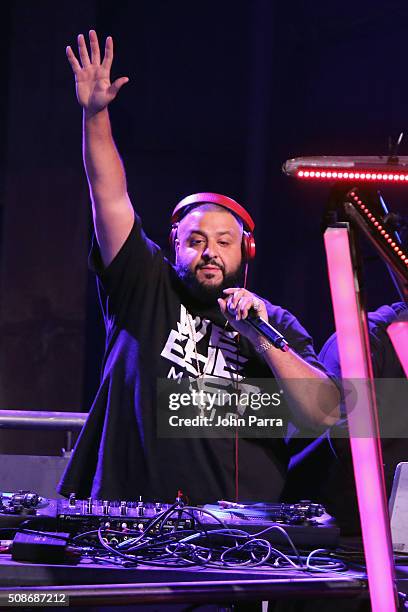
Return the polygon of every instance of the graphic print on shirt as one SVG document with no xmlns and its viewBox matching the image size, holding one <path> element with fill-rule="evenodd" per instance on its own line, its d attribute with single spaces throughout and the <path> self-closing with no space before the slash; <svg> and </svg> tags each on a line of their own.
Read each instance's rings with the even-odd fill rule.
<svg viewBox="0 0 408 612">
<path fill-rule="evenodd" d="M 212 376 L 240 382 L 243 378 L 243 368 L 247 358 L 237 353 L 236 341 L 237 331 L 229 332 L 212 323 L 206 319 L 202 319 L 198 316 L 193 319 L 186 309 L 181 303 L 180 312 L 180 319 L 177 323 L 177 329 L 172 329 L 160 355 L 174 364 L 168 374 L 168 378 L 180 378 L 184 371 L 195 378 L 204 373 L 208 376 Z M 207 353 L 206 355 L 200 353 L 199 343 L 208 334 L 210 334 Z"/>
<path fill-rule="evenodd" d="M 194 404 L 199 410 L 201 414 L 206 410 L 211 412 L 207 415 L 210 421 L 215 418 L 217 408 L 222 409 L 225 417 L 243 414 L 246 410 L 246 406 L 241 404 L 238 399 L 230 403 L 227 398 L 234 396 L 239 397 L 243 394 L 260 393 L 259 387 L 244 382 L 244 367 L 249 358 L 238 353 L 236 339 L 238 332 L 234 331 L 227 331 L 208 320 L 197 316 L 193 318 L 181 303 L 180 312 L 180 318 L 176 329 L 171 330 L 160 356 L 172 362 L 167 378 L 175 380 L 180 384 L 185 374 L 190 380 L 190 392 L 200 392 L 200 404 Z M 203 345 L 208 347 L 206 355 L 201 353 Z M 200 342 L 208 336 L 208 342 Z M 225 412 L 229 407 L 233 412 Z"/>
</svg>

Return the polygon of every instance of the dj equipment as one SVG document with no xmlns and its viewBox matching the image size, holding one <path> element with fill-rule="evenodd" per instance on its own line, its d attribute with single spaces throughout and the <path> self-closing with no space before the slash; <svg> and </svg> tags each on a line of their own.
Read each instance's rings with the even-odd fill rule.
<svg viewBox="0 0 408 612">
<path fill-rule="evenodd" d="M 75 550 L 67 544 L 70 534 L 57 533 L 57 534 L 47 532 L 39 533 L 31 533 L 19 532 L 15 535 L 11 549 L 12 559 L 15 561 L 23 561 L 45 563 L 71 563 L 79 561 L 81 554 L 79 549 Z"/>
<path fill-rule="evenodd" d="M 44 499 L 32 492 L 21 491 L 16 493 L 2 493 L 0 500 L 0 527 L 5 528 L 25 527 L 31 529 L 67 533 L 73 536 L 89 533 L 89 540 L 97 538 L 96 531 L 102 528 L 105 541 L 116 545 L 127 540 L 131 531 L 133 537 L 135 532 L 142 533 L 148 526 L 150 534 L 196 529 L 204 531 L 223 528 L 230 529 L 240 529 L 253 534 L 269 528 L 268 532 L 264 537 L 274 543 L 287 544 L 283 530 L 289 535 L 295 544 L 303 546 L 336 546 L 339 536 L 339 530 L 324 514 L 324 507 L 307 501 L 291 504 L 236 504 L 232 502 L 221 501 L 217 504 L 191 508 L 187 506 L 157 502 L 131 501 L 114 501 L 91 499 L 77 500 L 74 493 L 67 499 Z M 81 539 L 82 544 L 86 543 L 86 537 Z"/>
<path fill-rule="evenodd" d="M 253 236 L 253 232 L 255 225 L 253 219 L 245 209 L 233 199 L 223 195 L 214 193 L 205 193 L 192 194 L 186 197 L 177 204 L 172 214 L 171 220 L 172 226 L 169 239 L 172 249 L 175 250 L 175 243 L 177 236 L 178 225 L 181 219 L 192 209 L 200 204 L 211 203 L 216 204 L 230 211 L 241 220 L 244 226 L 242 241 L 242 252 L 245 262 L 248 262 L 255 257 L 255 241 Z"/>
<path fill-rule="evenodd" d="M 58 483 L 69 461 L 70 456 L 69 451 L 61 456 L 0 454 L 0 482 L 3 491 L 15 491 L 19 489 L 36 491 L 40 495 L 47 498 L 58 497 L 55 492 Z M 58 428 L 61 424 L 68 429 L 80 430 L 86 420 L 87 413 L 70 413 L 76 418 L 70 418 L 69 424 L 64 413 L 53 412 L 0 410 L 0 426 L 2 430 L 12 426 L 18 429 L 50 429 L 52 425 Z"/>
</svg>

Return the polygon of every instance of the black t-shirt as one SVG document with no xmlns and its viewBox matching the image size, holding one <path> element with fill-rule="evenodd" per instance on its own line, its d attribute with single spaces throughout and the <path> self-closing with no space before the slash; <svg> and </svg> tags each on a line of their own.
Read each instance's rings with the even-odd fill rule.
<svg viewBox="0 0 408 612">
<path fill-rule="evenodd" d="M 288 463 L 288 454 L 284 439 L 240 439 L 237 448 L 234 439 L 181 438 L 177 439 L 158 438 L 156 428 L 157 379 L 188 377 L 194 378 L 202 374 L 228 380 L 252 378 L 273 378 L 272 372 L 244 337 L 237 340 L 237 332 L 225 328 L 225 320 L 217 307 L 205 308 L 192 300 L 160 248 L 146 237 L 136 215 L 134 225 L 122 248 L 110 265 L 105 270 L 95 241 L 90 260 L 96 272 L 106 328 L 106 348 L 100 387 L 67 469 L 59 486 L 59 491 L 66 495 L 73 491 L 80 497 L 91 496 L 106 499 L 138 499 L 172 501 L 180 488 L 194 504 L 235 498 L 235 479 L 239 478 L 239 499 L 277 501 L 281 492 Z M 281 308 L 267 303 L 269 320 L 286 338 L 292 348 L 310 364 L 324 370 L 315 354 L 310 337 L 292 314 Z"/>
<path fill-rule="evenodd" d="M 402 302 L 398 302 L 391 305 L 386 305 L 382 306 L 375 311 L 368 313 L 368 317 L 369 335 L 374 378 L 399 378 L 403 376 L 403 371 L 400 363 L 387 332 L 387 327 L 401 316 L 407 313 L 407 305 Z M 330 370 L 339 378 L 341 377 L 340 364 L 337 341 L 337 335 L 333 334 L 325 343 L 319 355 L 319 357 Z"/>
</svg>

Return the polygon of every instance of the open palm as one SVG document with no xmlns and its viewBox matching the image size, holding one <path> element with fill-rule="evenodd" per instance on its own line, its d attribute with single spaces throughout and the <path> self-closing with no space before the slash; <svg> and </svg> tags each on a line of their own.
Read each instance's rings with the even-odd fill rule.
<svg viewBox="0 0 408 612">
<path fill-rule="evenodd" d="M 91 53 L 90 58 L 84 37 L 81 33 L 78 37 L 79 61 L 69 45 L 66 50 L 68 60 L 75 75 L 77 99 L 81 106 L 86 110 L 88 114 L 94 114 L 100 111 L 107 106 L 116 96 L 119 90 L 129 79 L 126 77 L 117 78 L 112 84 L 110 78 L 110 74 L 113 58 L 113 41 L 111 37 L 106 38 L 105 52 L 103 60 L 101 63 L 100 51 L 98 39 L 95 31 L 91 30 L 89 34 L 89 38 Z"/>
</svg>

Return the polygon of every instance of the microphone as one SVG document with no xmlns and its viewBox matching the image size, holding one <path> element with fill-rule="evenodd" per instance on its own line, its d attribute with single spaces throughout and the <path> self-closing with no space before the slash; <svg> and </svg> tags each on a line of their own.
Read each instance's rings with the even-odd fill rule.
<svg viewBox="0 0 408 612">
<path fill-rule="evenodd" d="M 289 344 L 282 334 L 281 335 L 275 328 L 262 318 L 257 315 L 255 310 L 251 308 L 245 320 L 249 325 L 259 333 L 265 337 L 274 347 L 281 350 L 285 352 L 289 350 Z"/>
<path fill-rule="evenodd" d="M 247 317 L 244 321 L 270 342 L 274 347 L 283 351 L 284 352 L 288 351 L 290 347 L 288 342 L 280 332 L 258 315 L 256 309 L 251 308 L 248 313 Z M 227 305 L 227 309 L 233 316 L 236 312 Z"/>
</svg>

